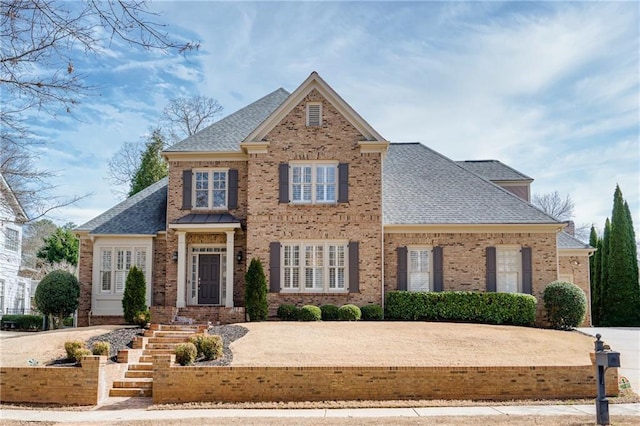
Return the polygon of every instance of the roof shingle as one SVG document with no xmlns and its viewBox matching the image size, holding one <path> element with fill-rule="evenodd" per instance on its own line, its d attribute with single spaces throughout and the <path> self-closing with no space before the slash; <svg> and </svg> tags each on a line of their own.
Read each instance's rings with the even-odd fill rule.
<svg viewBox="0 0 640 426">
<path fill-rule="evenodd" d="M 456 161 L 456 163 L 469 170 L 491 181 L 532 181 L 533 179 L 497 160 L 469 160 L 465 161 Z"/>
</svg>

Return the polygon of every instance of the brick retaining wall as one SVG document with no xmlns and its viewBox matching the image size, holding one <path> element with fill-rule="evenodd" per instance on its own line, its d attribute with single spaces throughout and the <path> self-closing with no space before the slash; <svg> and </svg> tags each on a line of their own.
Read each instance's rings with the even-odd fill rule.
<svg viewBox="0 0 640 426">
<path fill-rule="evenodd" d="M 106 356 L 84 356 L 82 360 L 82 367 L 0 367 L 0 402 L 7 403 L 46 403 L 66 405 L 96 405 L 107 396 L 108 389 L 111 385 L 109 375 L 105 372 Z"/>
<path fill-rule="evenodd" d="M 591 365 L 579 366 L 493 367 L 194 367 L 183 367 L 172 364 L 174 355 L 156 355 L 154 359 L 153 400 L 154 404 L 192 402 L 320 401 L 327 400 L 389 400 L 412 399 L 460 399 L 489 400 L 591 398 L 596 397 L 595 367 Z M 617 394 L 617 369 L 611 369 L 607 375 L 607 391 L 610 396 Z"/>
</svg>

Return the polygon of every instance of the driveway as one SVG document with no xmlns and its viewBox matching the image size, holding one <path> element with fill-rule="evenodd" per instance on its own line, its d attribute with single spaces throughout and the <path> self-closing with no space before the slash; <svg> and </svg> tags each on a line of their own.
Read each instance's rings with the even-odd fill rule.
<svg viewBox="0 0 640 426">
<path fill-rule="evenodd" d="M 608 328 L 600 327 L 592 327 L 590 328 L 579 328 L 578 330 L 586 334 L 593 336 L 600 334 L 603 341 L 610 346 L 612 350 L 620 352 L 621 367 L 619 371 L 620 376 L 624 376 L 630 381 L 632 388 L 635 393 L 640 394 L 640 328 L 636 327 L 612 327 Z"/>
</svg>

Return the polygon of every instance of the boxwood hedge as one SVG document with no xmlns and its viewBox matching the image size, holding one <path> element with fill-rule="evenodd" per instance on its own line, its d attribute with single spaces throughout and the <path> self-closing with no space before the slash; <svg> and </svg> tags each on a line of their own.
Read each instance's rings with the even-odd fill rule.
<svg viewBox="0 0 640 426">
<path fill-rule="evenodd" d="M 410 320 L 469 322 L 495 324 L 504 324 L 526 326 L 534 326 L 536 313 L 536 298 L 530 295 L 522 294 L 483 292 L 465 292 L 461 291 L 449 292 L 420 292 L 394 291 L 387 294 L 385 309 L 385 318 L 389 320 Z"/>
<path fill-rule="evenodd" d="M 4 322 L 11 322 L 15 323 L 15 328 L 23 330 L 37 330 L 42 328 L 43 318 L 41 315 L 33 315 L 11 314 L 6 314 L 1 317 L 2 326 L 4 329 Z"/>
</svg>

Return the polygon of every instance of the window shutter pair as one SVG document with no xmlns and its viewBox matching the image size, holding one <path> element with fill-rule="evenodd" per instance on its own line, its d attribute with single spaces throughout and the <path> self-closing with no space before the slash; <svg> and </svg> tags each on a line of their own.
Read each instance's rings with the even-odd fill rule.
<svg viewBox="0 0 640 426">
<path fill-rule="evenodd" d="M 278 242 L 270 242 L 269 281 L 269 292 L 276 293 L 280 292 L 281 287 L 280 278 L 280 256 L 281 244 Z M 349 291 L 351 293 L 359 293 L 359 243 L 351 241 L 348 245 L 348 263 Z"/>
<path fill-rule="evenodd" d="M 397 247 L 397 290 L 404 291 L 408 289 L 408 247 Z M 443 246 L 437 246 L 433 248 L 433 291 L 438 292 L 443 291 Z"/>
<path fill-rule="evenodd" d="M 522 265 L 522 292 L 525 294 L 532 294 L 532 251 L 531 247 L 521 247 Z M 496 256 L 496 247 L 486 247 L 486 290 L 489 292 L 497 292 L 497 279 Z"/>
<path fill-rule="evenodd" d="M 338 166 L 338 179 L 337 186 L 338 192 L 337 203 L 348 203 L 349 199 L 348 193 L 349 169 L 348 163 L 340 163 Z M 290 202 L 289 195 L 289 167 L 288 163 L 279 163 L 279 203 L 286 204 Z"/>
<path fill-rule="evenodd" d="M 238 199 L 238 169 L 229 169 L 227 174 L 228 182 L 228 189 L 227 210 L 237 209 Z M 192 170 L 183 170 L 183 176 L 182 180 L 183 188 L 183 201 L 182 210 L 188 210 L 192 209 Z"/>
</svg>

